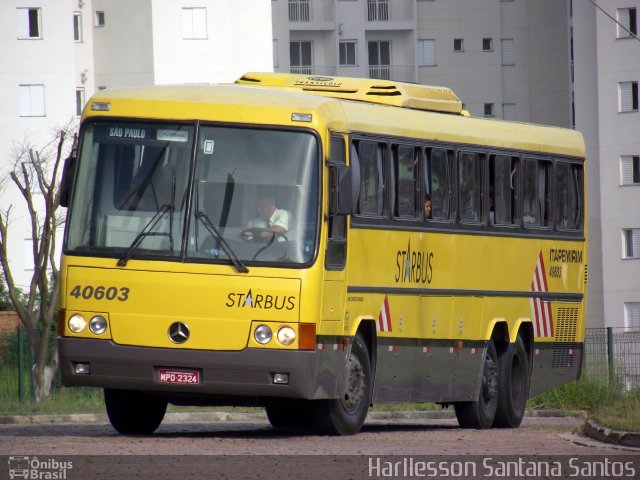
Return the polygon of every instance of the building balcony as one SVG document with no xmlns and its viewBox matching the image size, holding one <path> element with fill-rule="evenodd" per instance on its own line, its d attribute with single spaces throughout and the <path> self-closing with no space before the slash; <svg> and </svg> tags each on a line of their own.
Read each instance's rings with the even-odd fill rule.
<svg viewBox="0 0 640 480">
<path fill-rule="evenodd" d="M 415 65 L 370 65 L 368 68 L 369 74 L 369 78 L 376 79 L 390 80 L 394 81 L 414 83 L 417 81 L 417 74 Z"/>
<path fill-rule="evenodd" d="M 366 13 L 367 29 L 410 29 L 415 28 L 416 18 L 415 20 L 416 13 L 415 0 L 367 0 L 366 5 Z"/>
<path fill-rule="evenodd" d="M 417 83 L 417 71 L 415 65 L 372 65 L 364 68 L 330 65 L 307 65 L 305 66 L 291 66 L 288 71 L 293 74 L 333 76 L 360 77 L 368 77 L 374 79 L 381 79 L 402 82 Z"/>
<path fill-rule="evenodd" d="M 288 14 L 290 30 L 334 30 L 336 27 L 336 20 L 334 0 L 288 0 Z"/>
<path fill-rule="evenodd" d="M 306 66 L 290 66 L 290 73 L 295 74 L 315 75 L 319 75 L 336 76 L 337 68 L 335 65 L 331 66 L 311 65 Z"/>
</svg>

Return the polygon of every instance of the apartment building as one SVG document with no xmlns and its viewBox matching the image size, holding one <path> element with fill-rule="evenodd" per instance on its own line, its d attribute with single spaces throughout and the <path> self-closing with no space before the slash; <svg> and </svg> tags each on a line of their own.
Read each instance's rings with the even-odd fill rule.
<svg viewBox="0 0 640 480">
<path fill-rule="evenodd" d="M 199 0 L 195 2 L 181 0 L 4 0 L 0 4 L 0 120 L 0 172 L 4 176 L 10 167 L 14 146 L 26 142 L 40 146 L 51 138 L 52 130 L 78 120 L 85 102 L 97 89 L 152 84 L 230 82 L 249 70 L 272 71 L 271 0 Z M 33 266 L 28 214 L 24 209 L 18 192 L 9 184 L 0 194 L 0 209 L 13 205 L 8 256 L 17 284 L 27 287 Z"/>
<path fill-rule="evenodd" d="M 273 0 L 274 70 L 283 72 L 372 77 L 451 87 L 458 94 L 472 115 L 579 128 L 583 132 L 588 150 L 589 292 L 587 317 L 589 326 L 605 325 L 640 329 L 640 210 L 635 206 L 640 204 L 640 119 L 638 111 L 638 83 L 640 79 L 640 44 L 636 37 L 640 0 L 610 0 L 593 3 L 586 0 Z"/>
<path fill-rule="evenodd" d="M 589 237 L 591 244 L 589 265 L 590 299 L 590 319 L 604 318 L 607 326 L 622 327 L 631 330 L 640 330 L 640 114 L 638 102 L 638 86 L 640 82 L 640 42 L 637 37 L 640 0 L 610 0 L 597 2 L 600 10 L 588 1 L 572 0 L 575 127 L 583 132 L 587 144 L 589 201 Z"/>
<path fill-rule="evenodd" d="M 568 2 L 554 0 L 273 0 L 274 70 L 282 72 L 368 77 L 435 85 L 447 85 L 459 95 L 472 115 L 569 126 L 571 108 L 569 55 Z"/>
</svg>

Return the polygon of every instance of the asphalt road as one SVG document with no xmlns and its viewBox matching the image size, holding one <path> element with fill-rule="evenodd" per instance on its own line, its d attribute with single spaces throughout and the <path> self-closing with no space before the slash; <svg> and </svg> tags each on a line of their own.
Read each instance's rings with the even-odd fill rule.
<svg viewBox="0 0 640 480">
<path fill-rule="evenodd" d="M 370 478 L 397 478 L 461 478 L 453 469 L 437 470 L 438 475 L 424 475 L 428 470 L 415 471 L 409 462 L 425 462 L 436 459 L 444 465 L 468 466 L 474 461 L 480 470 L 466 473 L 468 478 L 484 478 L 483 462 L 488 458 L 513 461 L 520 458 L 559 459 L 566 462 L 571 456 L 580 459 L 600 458 L 624 466 L 628 457 L 638 467 L 633 478 L 640 478 L 640 451 L 623 450 L 582 438 L 575 433 L 584 420 L 570 417 L 526 417 L 519 429 L 461 430 L 454 419 L 377 419 L 368 421 L 359 435 L 348 437 L 321 436 L 308 431 L 274 430 L 258 414 L 245 418 L 222 422 L 190 422 L 188 418 L 177 421 L 166 420 L 153 436 L 143 437 L 118 435 L 107 423 L 79 424 L 0 425 L 0 456 L 0 478 L 9 478 L 10 468 L 26 457 L 41 471 L 49 474 L 38 478 L 82 479 L 87 478 L 280 478 L 320 478 L 324 480 Z M 619 478 L 605 475 L 597 477 L 582 474 L 581 478 Z M 74 468 L 58 469 L 66 462 L 71 462 Z M 525 478 L 558 477 L 552 474 Z M 400 467 L 386 471 L 384 465 Z M 519 472 L 507 478 L 520 478 Z M 56 467 L 58 473 L 58 477 L 51 476 Z M 389 457 L 396 463 L 385 463 Z M 565 478 L 576 478 L 569 473 Z"/>
</svg>

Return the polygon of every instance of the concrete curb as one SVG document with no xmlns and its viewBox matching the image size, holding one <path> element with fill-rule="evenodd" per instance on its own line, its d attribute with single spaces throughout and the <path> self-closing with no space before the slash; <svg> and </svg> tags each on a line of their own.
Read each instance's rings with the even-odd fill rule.
<svg viewBox="0 0 640 480">
<path fill-rule="evenodd" d="M 61 424 L 65 423 L 80 424 L 93 424 L 108 423 L 107 414 L 65 414 L 63 415 L 0 415 L 0 425 L 16 424 L 25 425 Z M 264 421 L 268 420 L 264 412 L 180 412 L 180 413 L 167 413 L 163 422 L 172 423 L 218 422 L 241 422 Z M 374 421 L 388 420 L 449 419 L 455 418 L 455 413 L 451 410 L 399 411 L 381 411 L 377 410 L 369 412 L 367 419 Z M 560 410 L 531 410 L 526 412 L 526 416 L 533 417 L 552 417 L 579 416 L 582 412 L 567 412 Z"/>
<path fill-rule="evenodd" d="M 611 444 L 629 447 L 640 448 L 640 432 L 632 432 L 618 431 L 599 425 L 594 419 L 587 419 L 582 428 L 582 433 L 586 436 L 592 439 Z"/>
</svg>

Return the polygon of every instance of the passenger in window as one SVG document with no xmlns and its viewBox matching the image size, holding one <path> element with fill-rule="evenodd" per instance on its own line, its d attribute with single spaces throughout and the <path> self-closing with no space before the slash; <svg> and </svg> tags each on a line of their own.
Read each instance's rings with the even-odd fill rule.
<svg viewBox="0 0 640 480">
<path fill-rule="evenodd" d="M 248 228 L 244 229 L 240 234 L 244 239 L 251 241 L 257 238 L 264 240 L 269 240 L 279 235 L 281 241 L 285 240 L 285 235 L 288 231 L 290 227 L 290 213 L 286 210 L 278 208 L 274 197 L 268 194 L 259 196 L 256 207 L 258 216 L 248 221 Z"/>
<path fill-rule="evenodd" d="M 424 220 L 432 219 L 432 202 L 431 197 L 428 193 L 425 197 L 423 210 L 424 212 Z"/>
</svg>

